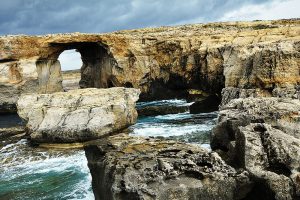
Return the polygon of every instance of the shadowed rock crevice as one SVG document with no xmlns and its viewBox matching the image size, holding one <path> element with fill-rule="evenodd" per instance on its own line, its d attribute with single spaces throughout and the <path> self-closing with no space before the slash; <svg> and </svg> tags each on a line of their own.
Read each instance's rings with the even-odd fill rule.
<svg viewBox="0 0 300 200">
<path fill-rule="evenodd" d="M 252 181 L 254 182 L 254 183 L 252 188 L 245 198 L 241 199 L 244 200 L 275 200 L 275 192 L 271 190 L 270 189 L 267 184 L 265 180 L 256 178 L 256 180 L 254 177 Z"/>
</svg>

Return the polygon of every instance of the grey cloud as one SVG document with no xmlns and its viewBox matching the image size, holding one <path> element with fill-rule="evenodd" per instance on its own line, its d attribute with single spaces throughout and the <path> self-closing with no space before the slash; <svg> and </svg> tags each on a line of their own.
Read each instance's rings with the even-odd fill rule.
<svg viewBox="0 0 300 200">
<path fill-rule="evenodd" d="M 107 32 L 116 30 L 137 28 L 177 24 L 183 23 L 187 21 L 194 21 L 199 18 L 199 22 L 215 21 L 222 17 L 226 13 L 239 8 L 245 5 L 267 3 L 272 2 L 272 0 L 174 0 L 79 0 L 1 0 L 0 5 L 0 34 L 40 34 L 53 33 L 76 32 Z"/>
</svg>

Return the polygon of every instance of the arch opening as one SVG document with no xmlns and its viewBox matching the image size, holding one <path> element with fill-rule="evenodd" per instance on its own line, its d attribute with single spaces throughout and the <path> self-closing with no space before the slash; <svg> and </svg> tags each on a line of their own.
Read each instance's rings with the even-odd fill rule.
<svg viewBox="0 0 300 200">
<path fill-rule="evenodd" d="M 79 84 L 81 77 L 81 75 L 80 70 L 83 64 L 82 60 L 81 59 L 81 54 L 75 49 L 71 49 L 73 50 L 66 50 L 61 53 L 58 58 L 59 61 L 61 66 L 62 78 L 62 86 L 64 91 L 66 91 L 80 88 Z"/>
<path fill-rule="evenodd" d="M 79 88 L 104 88 L 120 86 L 112 74 L 112 69 L 117 66 L 117 62 L 104 46 L 95 42 L 77 42 L 75 43 L 51 43 L 48 54 L 43 58 L 39 59 L 37 62 L 37 68 L 40 91 L 42 93 L 49 93 Z M 62 59 L 64 56 L 68 58 Z M 73 70 L 74 66 L 77 70 Z M 76 58 L 73 57 L 75 53 Z"/>
</svg>

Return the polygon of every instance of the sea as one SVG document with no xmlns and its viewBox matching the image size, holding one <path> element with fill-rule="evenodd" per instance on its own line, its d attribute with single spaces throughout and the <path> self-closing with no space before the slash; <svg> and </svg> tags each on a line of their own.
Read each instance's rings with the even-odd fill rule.
<svg viewBox="0 0 300 200">
<path fill-rule="evenodd" d="M 81 199 L 90 200 L 94 199 L 91 182 L 92 178 L 90 174 L 85 155 L 84 150 L 76 148 L 72 149 L 49 148 L 33 146 L 25 139 L 18 140 L 4 140 L 0 141 L 0 200 L 18 200 L 69 199 Z M 174 114 L 139 117 L 136 124 L 129 127 L 127 131 L 130 135 L 160 138 L 182 141 L 195 144 L 211 150 L 209 145 L 211 130 L 215 126 L 218 113 L 218 112 L 191 114 L 188 112 Z M 186 100 L 176 99 L 166 100 L 146 102 L 137 102 L 137 108 L 152 106 L 186 106 L 191 105 Z M 0 116 L 0 127 L 8 127 L 20 124 L 23 121 L 15 114 L 13 115 L 6 115 Z"/>
</svg>

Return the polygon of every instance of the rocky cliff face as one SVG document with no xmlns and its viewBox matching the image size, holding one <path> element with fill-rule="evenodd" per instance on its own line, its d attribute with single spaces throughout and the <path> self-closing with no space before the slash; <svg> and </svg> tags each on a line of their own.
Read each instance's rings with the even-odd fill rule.
<svg viewBox="0 0 300 200">
<path fill-rule="evenodd" d="M 59 92 L 51 94 L 30 94 L 22 95 L 18 101 L 18 113 L 20 117 L 27 121 L 27 127 L 31 140 L 38 142 L 73 142 L 84 141 L 98 138 L 112 134 L 125 128 L 134 123 L 137 118 L 137 113 L 135 109 L 135 103 L 138 99 L 140 93 L 139 90 L 131 88 L 121 88 L 99 89 L 91 88 L 89 89 L 75 90 L 68 92 Z"/>
<path fill-rule="evenodd" d="M 68 49 L 76 49 L 81 53 L 83 64 L 81 71 L 80 88 L 102 88 L 121 86 L 138 88 L 142 91 L 140 100 L 185 97 L 190 90 L 222 98 L 220 117 L 212 136 L 212 147 L 220 156 L 189 145 L 143 140 L 126 138 L 104 140 L 86 149 L 93 177 L 95 194 L 101 191 L 97 198 L 118 199 L 165 199 L 169 198 L 186 199 L 212 198 L 227 199 L 296 199 L 300 197 L 299 180 L 299 144 L 300 54 L 300 19 L 287 20 L 217 23 L 143 29 L 116 32 L 105 34 L 63 34 L 39 36 L 0 36 L 0 111 L 16 111 L 15 103 L 23 93 L 50 93 L 62 91 L 62 77 L 57 59 L 60 53 Z M 73 136 L 79 133 L 62 125 L 65 118 L 54 115 L 57 111 L 51 110 L 52 98 L 64 105 L 73 99 L 84 98 L 79 95 L 68 100 L 66 93 L 62 99 L 59 94 L 48 94 L 23 96 L 19 102 L 19 114 L 29 121 L 29 129 L 37 141 L 62 139 L 68 141 L 73 141 Z M 79 116 L 84 123 L 71 125 L 82 131 L 90 121 L 90 111 L 79 106 L 73 113 L 72 106 L 66 105 L 67 110 L 59 112 L 73 123 Z M 45 114 L 31 102 L 38 102 L 48 112 Z M 32 123 L 37 116 L 44 122 Z M 70 135 L 63 135 L 61 131 L 69 131 Z M 240 176 L 239 168 L 246 172 Z M 156 189 L 163 184 L 162 191 Z M 33 115 L 30 109 L 39 113 Z M 99 94 L 91 98 L 100 98 Z M 52 134 L 45 134 L 44 129 Z M 87 136 L 78 135 L 81 139 Z M 111 100 L 104 102 L 109 105 Z M 113 125 L 108 128 L 115 130 Z M 92 137 L 97 133 L 91 132 Z"/>
<path fill-rule="evenodd" d="M 101 88 L 117 86 L 122 86 L 140 88 L 142 92 L 141 99 L 155 99 L 186 95 L 186 89 L 199 89 L 211 93 L 220 93 L 223 88 L 227 88 L 223 93 L 223 101 L 227 103 L 230 99 L 242 96 L 288 96 L 299 98 L 300 34 L 300 20 L 290 20 L 243 22 L 217 23 L 179 26 L 123 31 L 106 34 L 63 34 L 39 36 L 0 36 L 0 73 L 1 95 L 0 104 L 4 108 L 14 104 L 21 93 L 32 92 L 50 93 L 62 90 L 60 68 L 57 59 L 60 53 L 67 49 L 77 49 L 82 55 L 83 65 L 81 71 L 81 87 L 96 87 Z"/>
<path fill-rule="evenodd" d="M 251 189 L 252 183 L 247 176 L 247 172 L 243 171 L 238 172 L 233 168 L 225 164 L 216 153 L 209 152 L 199 146 L 171 141 L 165 141 L 135 137 L 130 137 L 126 135 L 119 135 L 110 137 L 104 140 L 98 141 L 85 147 L 88 163 L 93 179 L 93 188 L 96 199 L 107 200 L 144 199 L 155 200 L 178 199 L 204 200 L 215 199 L 243 199 Z"/>
<path fill-rule="evenodd" d="M 219 153 L 224 160 L 232 166 L 245 169 L 249 172 L 251 179 L 260 185 L 251 192 L 257 196 L 252 196 L 257 198 L 262 196 L 261 190 L 269 191 L 265 194 L 264 199 L 298 199 L 300 196 L 300 174 L 299 170 L 300 158 L 300 103 L 299 99 L 266 97 L 264 98 L 254 98 L 236 99 L 223 106 L 220 112 L 218 123 L 213 132 L 211 144 L 213 150 Z"/>
</svg>

